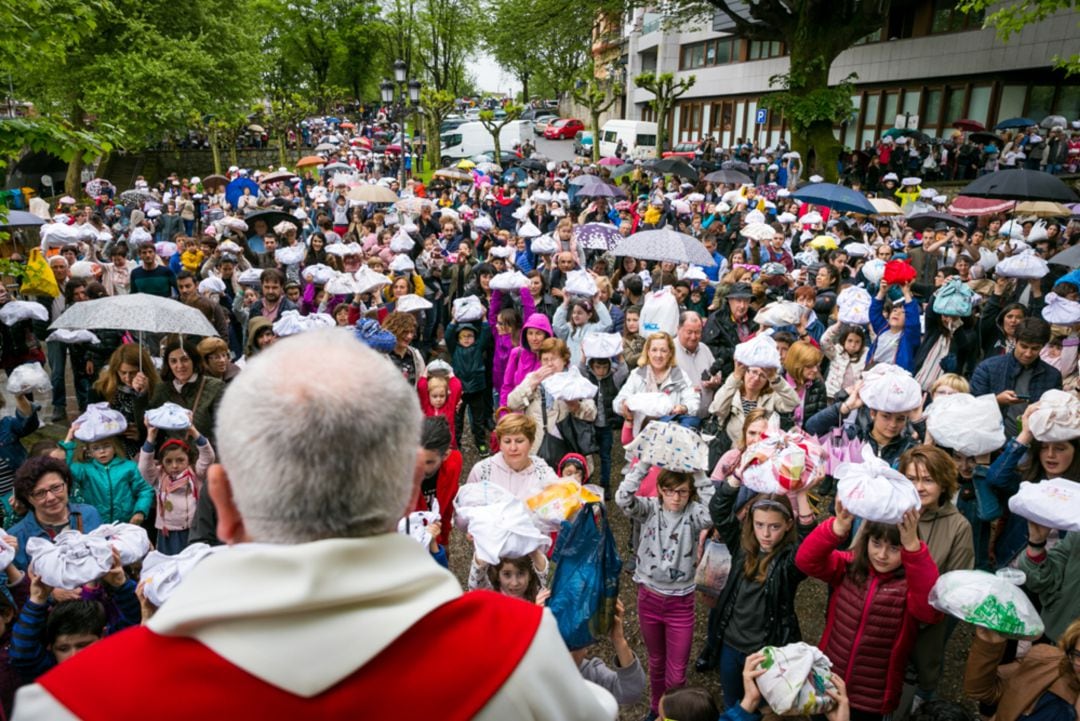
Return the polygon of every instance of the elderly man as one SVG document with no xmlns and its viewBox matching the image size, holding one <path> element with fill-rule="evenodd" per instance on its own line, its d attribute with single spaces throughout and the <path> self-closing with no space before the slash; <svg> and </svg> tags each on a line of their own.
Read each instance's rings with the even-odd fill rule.
<svg viewBox="0 0 1080 721">
<path fill-rule="evenodd" d="M 711 372 L 715 359 L 709 348 L 701 342 L 704 323 L 700 315 L 693 311 L 685 311 L 680 314 L 676 341 L 675 345 L 677 365 L 694 385 L 694 390 L 700 394 L 702 400 L 697 414 L 700 419 L 708 415 L 708 410 L 714 391 L 722 384 L 722 374 Z"/>
<path fill-rule="evenodd" d="M 395 530 L 399 519 L 416 505 L 422 478 L 421 413 L 416 394 L 392 364 L 341 329 L 326 329 L 289 338 L 258 354 L 231 384 L 218 413 L 217 443 L 222 464 L 209 469 L 209 492 L 218 511 L 218 534 L 230 547 L 203 559 L 145 625 L 100 641 L 20 690 L 14 719 L 144 719 L 168 695 L 171 716 L 193 718 L 329 719 L 355 716 L 457 719 L 614 719 L 617 707 L 608 693 L 584 682 L 559 634 L 554 618 L 541 607 L 488 592 L 463 594 L 454 576 L 436 563 L 422 545 Z M 445 660 L 469 648 L 469 663 L 446 664 Z M 317 356 L 320 373 L 307 372 Z M 283 437 L 308 440 L 283 443 Z"/>
<path fill-rule="evenodd" d="M 758 331 L 758 325 L 753 319 L 753 312 L 750 305 L 753 294 L 750 284 L 740 282 L 732 285 L 726 295 L 726 302 L 709 316 L 703 332 L 703 341 L 711 350 L 716 360 L 714 371 L 727 375 L 734 371 L 734 350 L 736 345 L 749 339 Z"/>
</svg>

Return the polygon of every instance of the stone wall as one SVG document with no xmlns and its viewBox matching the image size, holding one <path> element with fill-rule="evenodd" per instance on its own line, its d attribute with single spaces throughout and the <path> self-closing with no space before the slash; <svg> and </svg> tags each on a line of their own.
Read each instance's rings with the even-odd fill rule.
<svg viewBox="0 0 1080 721">
<path fill-rule="evenodd" d="M 208 150 L 165 150 L 126 155 L 114 155 L 104 162 L 99 171 L 100 175 L 109 179 L 121 190 L 131 187 L 135 177 L 142 175 L 150 183 L 164 179 L 174 172 L 184 177 L 198 176 L 203 177 L 214 173 L 212 152 Z M 248 149 L 237 151 L 236 164 L 243 168 L 260 169 L 277 168 L 279 161 L 278 148 Z M 226 150 L 221 153 L 222 173 L 233 163 Z M 295 150 L 289 149 L 287 157 L 294 161 Z"/>
</svg>

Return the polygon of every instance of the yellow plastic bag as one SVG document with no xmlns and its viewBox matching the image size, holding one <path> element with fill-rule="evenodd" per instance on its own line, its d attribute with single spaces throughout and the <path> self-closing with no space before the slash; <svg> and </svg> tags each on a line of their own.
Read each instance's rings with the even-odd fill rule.
<svg viewBox="0 0 1080 721">
<path fill-rule="evenodd" d="M 552 482 L 541 491 L 526 499 L 525 503 L 545 530 L 556 531 L 564 520 L 571 520 L 585 503 L 601 502 L 601 498 L 588 487 L 571 480 Z"/>
<path fill-rule="evenodd" d="M 21 295 L 45 295 L 56 298 L 60 293 L 55 277 L 48 263 L 43 257 L 39 248 L 33 248 L 30 253 L 26 266 L 25 275 L 20 290 Z"/>
</svg>

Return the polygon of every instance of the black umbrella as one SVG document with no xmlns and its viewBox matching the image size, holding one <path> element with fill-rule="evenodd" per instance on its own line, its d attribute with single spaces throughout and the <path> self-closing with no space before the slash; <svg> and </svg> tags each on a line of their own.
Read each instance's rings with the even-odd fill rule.
<svg viewBox="0 0 1080 721">
<path fill-rule="evenodd" d="M 719 164 L 713 161 L 705 160 L 701 158 L 696 158 L 690 161 L 690 165 L 701 172 L 711 172 L 720 168 Z"/>
<path fill-rule="evenodd" d="M 534 158 L 527 158 L 523 159 L 515 160 L 514 164 L 525 169 L 542 172 L 546 170 L 546 163 Z"/>
<path fill-rule="evenodd" d="M 283 221 L 289 222 L 295 225 L 298 232 L 302 230 L 301 221 L 289 213 L 276 210 L 266 210 L 253 213 L 243 218 L 249 227 L 246 234 L 249 239 L 249 248 L 255 252 L 264 252 L 263 235 L 272 232 L 275 225 Z"/>
<path fill-rule="evenodd" d="M 723 169 L 707 174 L 704 179 L 709 182 L 735 185 L 752 184 L 751 178 L 744 173 L 733 169 Z"/>
<path fill-rule="evenodd" d="M 992 144 L 1000 148 L 1004 146 L 1004 141 L 998 136 L 990 132 L 973 132 L 968 135 L 968 138 L 973 142 L 982 145 Z"/>
<path fill-rule="evenodd" d="M 750 169 L 748 164 L 744 162 L 735 160 L 729 160 L 721 163 L 721 168 L 725 170 L 735 170 L 744 173 L 748 173 Z"/>
<path fill-rule="evenodd" d="M 1045 200 L 1063 203 L 1074 203 L 1078 201 L 1076 193 L 1058 177 L 1041 171 L 1024 169 L 1015 169 L 994 172 L 978 178 L 960 191 L 960 195 L 974 197 L 1010 200 Z"/>
<path fill-rule="evenodd" d="M 693 181 L 697 181 L 699 177 L 699 173 L 685 159 L 674 157 L 651 162 L 647 167 L 656 172 L 676 175 Z"/>
<path fill-rule="evenodd" d="M 907 218 L 906 222 L 909 227 L 915 230 L 922 231 L 935 226 L 939 223 L 943 223 L 953 228 L 967 232 L 968 227 L 966 222 L 946 213 L 936 212 L 926 212 L 913 215 Z"/>
</svg>

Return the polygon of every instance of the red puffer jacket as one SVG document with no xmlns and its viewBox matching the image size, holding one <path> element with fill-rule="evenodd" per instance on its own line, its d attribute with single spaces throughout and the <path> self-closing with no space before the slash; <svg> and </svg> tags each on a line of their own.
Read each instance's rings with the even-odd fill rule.
<svg viewBox="0 0 1080 721">
<path fill-rule="evenodd" d="M 863 586 L 856 585 L 846 574 L 854 553 L 840 550 L 836 548 L 844 539 L 837 536 L 832 529 L 834 519 L 830 518 L 811 533 L 801 544 L 796 555 L 796 566 L 806 574 L 827 581 L 834 591 L 830 600 L 826 626 L 819 646 L 832 662 L 834 671 L 845 679 L 852 707 L 865 712 L 885 715 L 897 708 L 902 690 L 904 671 L 916 638 L 919 623 L 938 623 L 943 615 L 928 604 L 928 594 L 938 577 L 938 570 L 924 542 L 916 552 L 901 551 L 903 573 L 878 574 L 871 567 L 869 578 Z"/>
</svg>

